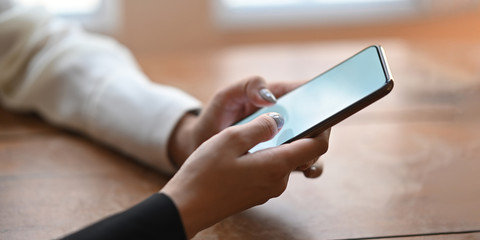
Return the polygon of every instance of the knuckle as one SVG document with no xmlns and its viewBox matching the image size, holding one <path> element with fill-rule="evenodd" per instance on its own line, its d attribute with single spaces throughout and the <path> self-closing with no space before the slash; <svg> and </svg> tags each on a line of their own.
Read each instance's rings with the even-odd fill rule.
<svg viewBox="0 0 480 240">
<path fill-rule="evenodd" d="M 264 116 L 258 120 L 258 130 L 260 133 L 262 137 L 262 140 L 266 140 L 272 138 L 276 133 L 276 123 L 271 122 L 275 120 L 271 119 L 268 119 L 271 117 Z"/>
<path fill-rule="evenodd" d="M 287 187 L 288 179 L 286 178 L 285 177 L 282 181 L 275 185 L 276 186 L 272 188 L 272 193 L 271 197 L 274 198 L 278 197 L 285 191 Z"/>
<path fill-rule="evenodd" d="M 266 81 L 261 77 L 256 75 L 254 76 L 252 76 L 246 79 L 245 84 L 245 90 L 248 94 L 249 91 L 248 90 L 257 92 L 261 87 L 266 85 Z"/>
<path fill-rule="evenodd" d="M 258 75 L 253 75 L 249 77 L 248 76 L 247 81 L 250 81 L 254 82 L 261 81 L 259 82 L 264 81 L 263 77 L 262 77 Z"/>
<path fill-rule="evenodd" d="M 224 134 L 227 135 L 227 141 L 234 142 L 235 144 L 239 144 L 241 145 L 246 144 L 247 140 L 243 137 L 243 132 L 237 127 L 230 127 L 224 130 Z"/>
<path fill-rule="evenodd" d="M 223 88 L 221 89 L 216 91 L 214 95 L 214 102 L 213 100 L 214 104 L 216 102 L 222 102 L 226 99 L 227 99 L 230 89 L 228 88 Z"/>
<path fill-rule="evenodd" d="M 234 137 L 238 136 L 238 135 L 240 132 L 237 127 L 230 127 L 223 130 L 224 134 L 229 136 L 230 137 Z"/>
</svg>

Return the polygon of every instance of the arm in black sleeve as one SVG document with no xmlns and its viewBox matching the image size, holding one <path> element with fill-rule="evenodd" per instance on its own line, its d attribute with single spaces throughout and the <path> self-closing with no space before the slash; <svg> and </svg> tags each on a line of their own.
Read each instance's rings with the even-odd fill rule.
<svg viewBox="0 0 480 240">
<path fill-rule="evenodd" d="M 179 213 L 175 205 L 167 195 L 160 193 L 153 195 L 142 202 L 123 212 L 116 214 L 91 225 L 63 238 L 63 239 L 68 240 L 86 239 L 90 240 L 99 239 L 116 239 L 120 240 L 125 239 L 186 239 L 186 235 L 183 226 Z"/>
</svg>

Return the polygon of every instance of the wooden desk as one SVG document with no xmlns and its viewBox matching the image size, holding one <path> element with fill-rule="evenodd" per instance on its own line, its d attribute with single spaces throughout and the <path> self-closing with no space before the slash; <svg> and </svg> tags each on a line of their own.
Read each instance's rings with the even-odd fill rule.
<svg viewBox="0 0 480 240">
<path fill-rule="evenodd" d="M 233 216 L 198 234 L 195 239 L 343 239 L 372 237 L 402 239 L 480 239 L 480 107 L 480 56 L 480 47 L 445 43 L 410 44 L 400 41 L 388 40 L 382 42 L 387 52 L 396 82 L 395 90 L 386 98 L 337 126 L 333 129 L 330 150 L 323 158 L 326 170 L 320 179 L 309 180 L 294 172 L 285 194 L 263 205 Z M 129 207 L 160 189 L 168 179 L 132 160 L 79 135 L 51 127 L 34 115 L 15 114 L 0 108 L 0 239 L 48 239 L 60 236 L 105 216 Z M 267 79 L 287 81 L 311 78 L 368 45 L 370 41 L 254 46 L 222 49 L 212 52 L 167 56 L 141 56 L 140 64 L 152 79 L 180 87 L 205 101 L 219 88 L 251 74 L 261 75 Z"/>
</svg>

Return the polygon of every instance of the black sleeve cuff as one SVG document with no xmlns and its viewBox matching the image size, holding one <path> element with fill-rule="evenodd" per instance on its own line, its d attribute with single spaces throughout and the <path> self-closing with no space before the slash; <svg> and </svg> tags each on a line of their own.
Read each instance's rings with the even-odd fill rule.
<svg viewBox="0 0 480 240">
<path fill-rule="evenodd" d="M 116 214 L 91 225 L 63 238 L 68 240 L 81 239 L 145 239 L 177 239 L 182 240 L 186 239 L 186 235 L 183 226 L 178 210 L 172 200 L 166 195 L 162 193 L 158 193 L 153 195 L 142 202 L 123 212 Z"/>
</svg>

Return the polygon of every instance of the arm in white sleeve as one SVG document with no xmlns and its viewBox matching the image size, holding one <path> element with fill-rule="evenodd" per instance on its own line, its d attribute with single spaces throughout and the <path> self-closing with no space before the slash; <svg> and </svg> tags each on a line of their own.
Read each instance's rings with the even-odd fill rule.
<svg viewBox="0 0 480 240">
<path fill-rule="evenodd" d="M 175 169 L 168 157 L 167 146 L 170 135 L 179 119 L 188 111 L 200 108 L 200 104 L 197 100 L 177 89 L 152 83 L 140 70 L 128 51 L 113 40 L 87 33 L 74 25 L 59 21 L 40 11 L 18 8 L 12 8 L 0 14 L 0 98 L 3 105 L 11 109 L 22 111 L 34 111 L 40 114 L 49 122 L 81 132 L 140 160 L 166 173 L 173 174 Z"/>
</svg>

